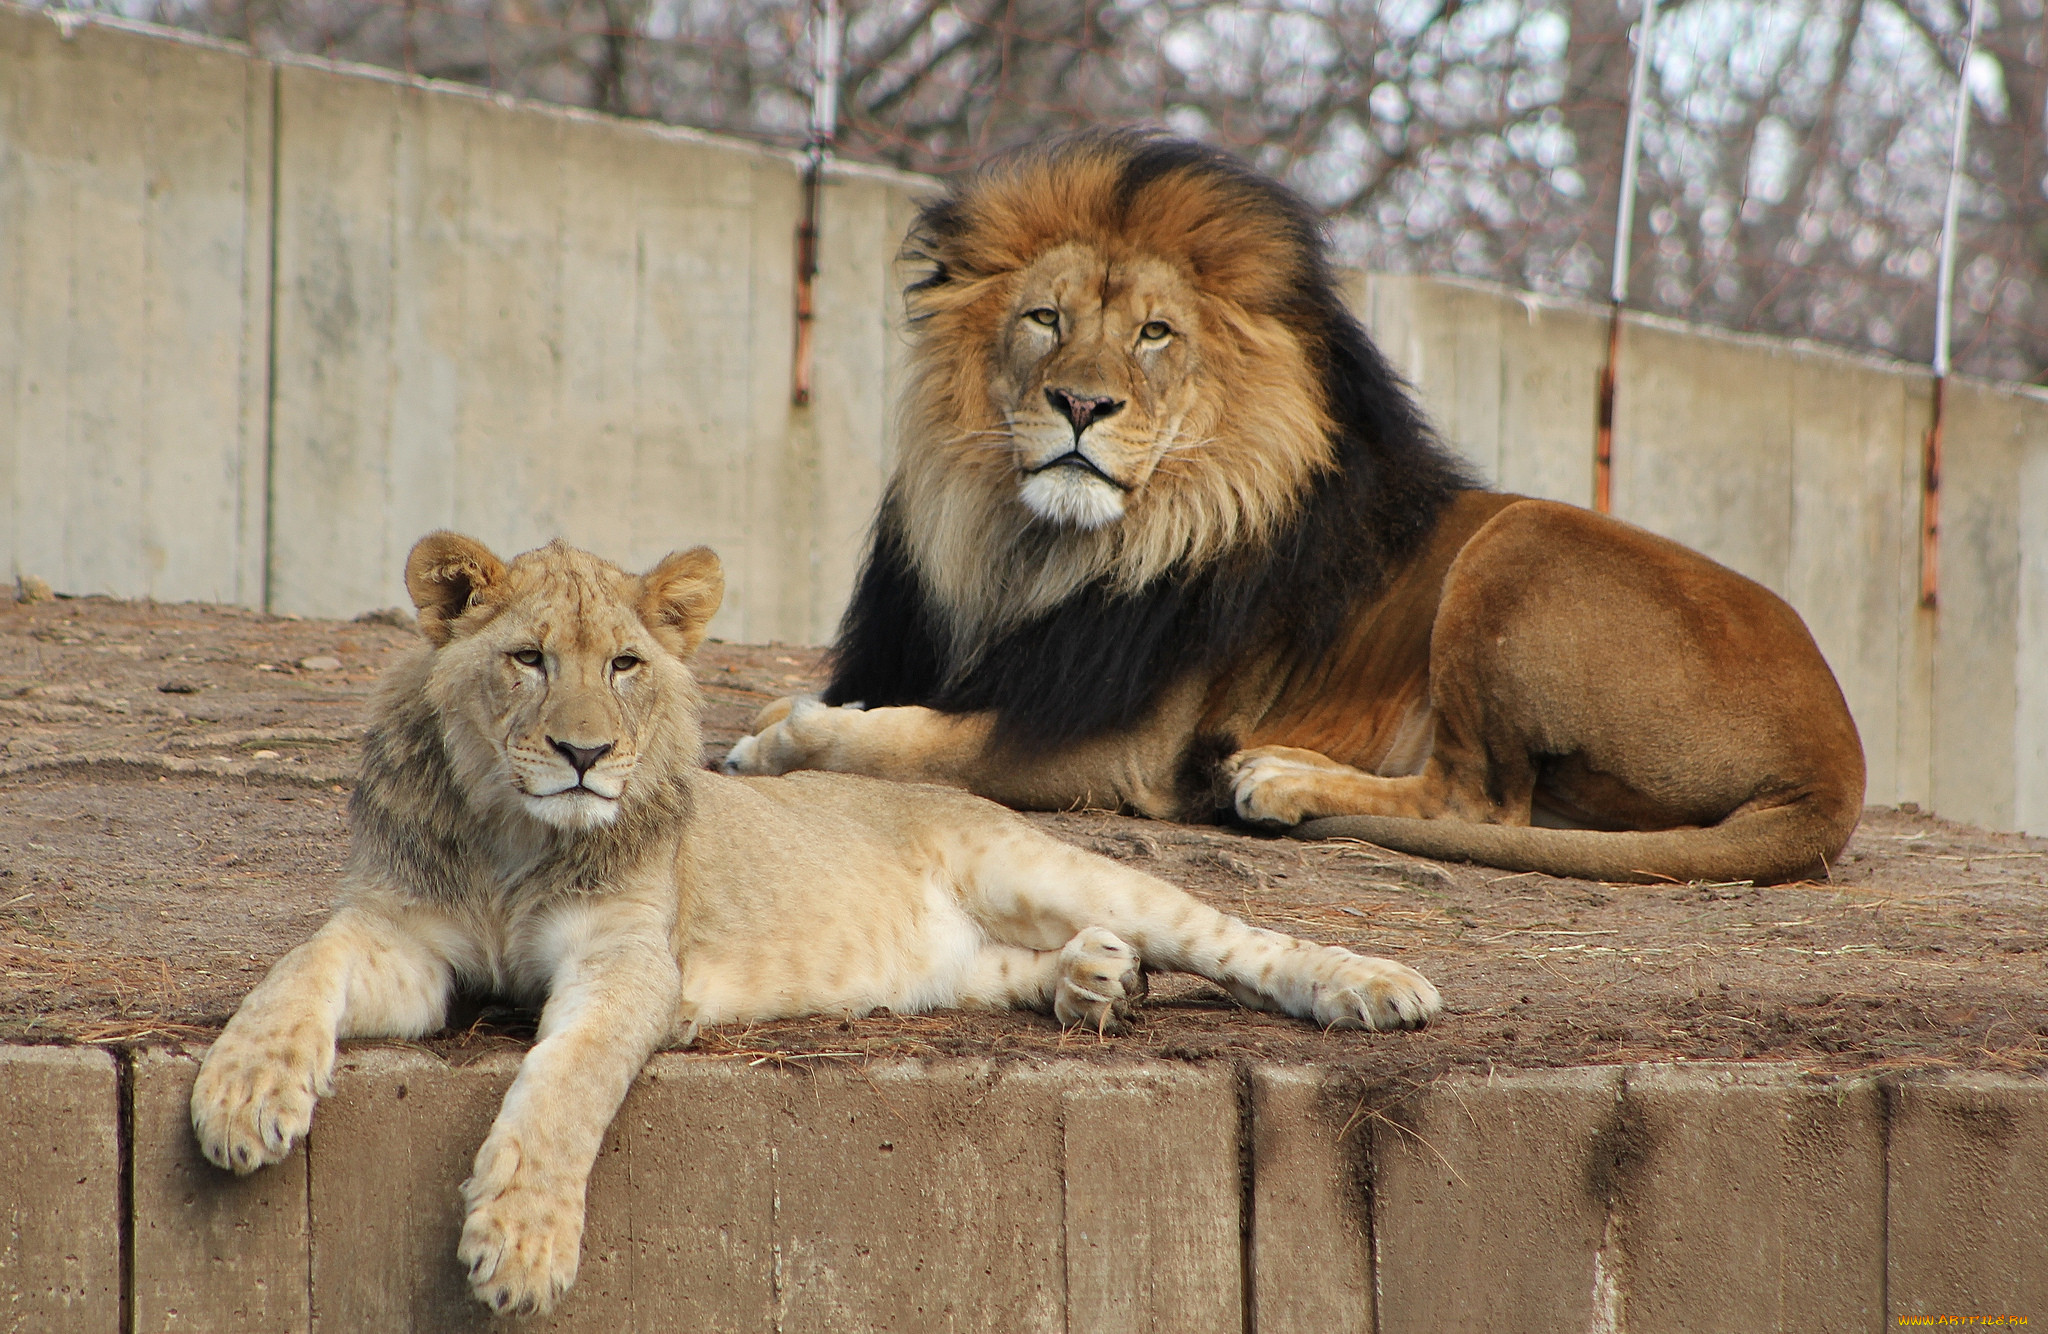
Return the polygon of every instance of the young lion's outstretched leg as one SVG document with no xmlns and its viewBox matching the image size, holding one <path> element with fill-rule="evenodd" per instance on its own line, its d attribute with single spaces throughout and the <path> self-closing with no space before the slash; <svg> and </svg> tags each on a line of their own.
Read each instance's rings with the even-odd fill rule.
<svg viewBox="0 0 2048 1334">
<path fill-rule="evenodd" d="M 244 1001 L 203 1061 L 191 1098 L 191 1117 L 202 1151 L 214 1164 L 243 1174 L 282 1160 L 309 1128 L 315 1101 L 330 1092 L 337 1038 L 351 1036 L 418 1036 L 443 1024 L 452 980 L 448 962 L 421 943 L 420 934 L 393 916 L 372 909 L 344 907 L 309 940 L 286 954 Z"/>
<path fill-rule="evenodd" d="M 963 904 L 994 940 L 1034 950 L 1062 948 L 1089 928 L 1101 928 L 1136 953 L 1142 966 L 1193 972 L 1225 987 L 1244 1004 L 1313 1020 L 1325 1026 L 1376 1029 L 1419 1027 L 1440 1010 L 1440 996 L 1424 977 L 1403 965 L 1253 927 L 1213 909 L 1166 882 L 1069 846 L 1020 822 L 995 833 L 980 832 L 956 851 Z"/>
<path fill-rule="evenodd" d="M 561 926 L 562 934 L 579 938 L 580 946 L 557 963 L 537 1035 L 461 1190 L 468 1211 L 457 1252 L 476 1297 L 497 1312 L 546 1312 L 570 1286 L 577 1272 L 588 1178 L 606 1132 L 632 1082 L 653 1051 L 674 1033 L 682 982 L 662 924 L 622 915 L 608 923 L 590 920 Z"/>
</svg>

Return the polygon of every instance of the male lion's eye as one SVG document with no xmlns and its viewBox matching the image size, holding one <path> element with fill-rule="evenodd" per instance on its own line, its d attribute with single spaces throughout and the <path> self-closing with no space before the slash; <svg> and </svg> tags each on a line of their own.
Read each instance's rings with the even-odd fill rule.
<svg viewBox="0 0 2048 1334">
<path fill-rule="evenodd" d="M 611 660 L 611 668 L 616 673 L 625 673 L 640 665 L 641 659 L 629 654 L 622 654 Z"/>
<path fill-rule="evenodd" d="M 1042 307 L 1026 312 L 1026 318 L 1042 326 L 1049 328 L 1056 328 L 1059 322 L 1058 312 L 1054 308 Z"/>
<path fill-rule="evenodd" d="M 1153 320 L 1145 323 L 1140 330 L 1141 339 L 1148 342 L 1155 342 L 1162 341 L 1171 335 L 1172 331 L 1171 327 L 1163 321 Z"/>
<path fill-rule="evenodd" d="M 541 666 L 544 660 L 543 655 L 538 649 L 522 649 L 511 654 L 514 660 L 524 666 L 536 668 Z"/>
</svg>

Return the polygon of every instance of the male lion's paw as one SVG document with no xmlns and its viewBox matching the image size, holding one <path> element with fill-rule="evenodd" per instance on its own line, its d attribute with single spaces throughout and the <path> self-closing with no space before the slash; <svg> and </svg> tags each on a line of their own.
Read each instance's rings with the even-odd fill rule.
<svg viewBox="0 0 2048 1334">
<path fill-rule="evenodd" d="M 1147 988 L 1137 952 L 1107 929 L 1088 926 L 1072 938 L 1060 952 L 1059 979 L 1054 999 L 1054 1014 L 1064 1028 L 1086 1027 L 1104 1035 L 1126 1032 L 1137 1003 Z"/>
<path fill-rule="evenodd" d="M 1313 1018 L 1326 1028 L 1356 1028 L 1370 1030 L 1423 1028 L 1443 1007 L 1438 990 L 1418 971 L 1387 959 L 1358 955 L 1330 946 L 1327 960 L 1313 989 Z"/>
<path fill-rule="evenodd" d="M 768 704 L 755 719 L 753 734 L 736 742 L 723 761 L 723 773 L 736 776 L 775 776 L 810 766 L 820 746 L 823 716 L 836 712 L 813 697 L 785 697 Z"/>
<path fill-rule="evenodd" d="M 519 1171 L 522 1156 L 518 1147 L 495 1133 L 479 1152 L 475 1174 L 461 1186 L 467 1213 L 457 1253 L 475 1297 L 498 1314 L 547 1314 L 572 1285 L 578 1268 L 584 1209 L 582 1191 L 557 1188 L 535 1181 L 535 1173 Z"/>
<path fill-rule="evenodd" d="M 1237 815 L 1248 824 L 1265 827 L 1290 827 L 1317 812 L 1316 799 L 1320 787 L 1332 774 L 1346 772 L 1345 767 L 1315 752 L 1291 747 L 1271 746 L 1240 751 L 1228 758 L 1221 767 L 1221 777 L 1229 787 Z"/>
<path fill-rule="evenodd" d="M 749 727 L 749 735 L 757 735 L 787 718 L 797 704 L 813 697 L 805 696 L 783 696 L 772 701 L 759 711 Z"/>
<path fill-rule="evenodd" d="M 215 1165 L 244 1175 L 284 1159 L 309 1129 L 316 1098 L 326 1091 L 320 1052 L 296 1050 L 285 1038 L 251 1042 L 225 1036 L 214 1044 L 203 1063 L 191 1096 L 191 1117 L 203 1155 Z"/>
</svg>

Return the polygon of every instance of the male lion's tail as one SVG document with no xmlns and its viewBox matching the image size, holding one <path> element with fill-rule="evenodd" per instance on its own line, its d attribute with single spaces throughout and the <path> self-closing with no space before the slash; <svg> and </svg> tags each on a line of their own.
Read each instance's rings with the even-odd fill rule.
<svg viewBox="0 0 2048 1334">
<path fill-rule="evenodd" d="M 1740 814 L 1714 826 L 1671 830 L 1610 832 L 1368 815 L 1344 815 L 1308 820 L 1288 832 L 1301 839 L 1355 838 L 1400 852 L 1451 861 L 1469 861 L 1514 871 L 1611 882 L 1751 881 L 1774 884 L 1825 872 L 1847 841 L 1856 821 L 1832 817 L 1819 803 L 1796 803 Z"/>
</svg>

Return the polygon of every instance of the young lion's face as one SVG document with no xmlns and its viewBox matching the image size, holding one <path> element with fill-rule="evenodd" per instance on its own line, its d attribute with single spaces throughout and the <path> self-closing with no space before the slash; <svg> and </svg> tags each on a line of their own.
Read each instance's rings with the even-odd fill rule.
<svg viewBox="0 0 2048 1334">
<path fill-rule="evenodd" d="M 1198 446 L 1213 423 L 1196 389 L 1203 331 L 1199 295 L 1177 267 L 1151 255 L 1112 260 L 1090 244 L 1069 242 L 1041 256 L 1021 272 L 993 360 L 991 393 L 1005 408 L 1025 505 L 1042 518 L 1084 529 L 1099 528 L 1124 516 L 1127 497 L 1142 491 L 1170 453 Z"/>
<path fill-rule="evenodd" d="M 695 648 L 723 590 L 717 557 L 704 548 L 672 556 L 641 577 L 558 543 L 518 557 L 508 568 L 470 539 L 437 533 L 417 546 L 407 569 L 424 632 L 439 645 L 427 689 L 444 720 L 444 734 L 473 803 L 511 807 L 558 829 L 581 831 L 609 824 L 631 797 L 636 774 L 651 768 L 653 779 L 696 760 L 699 747 L 694 686 L 684 660 Z"/>
</svg>

